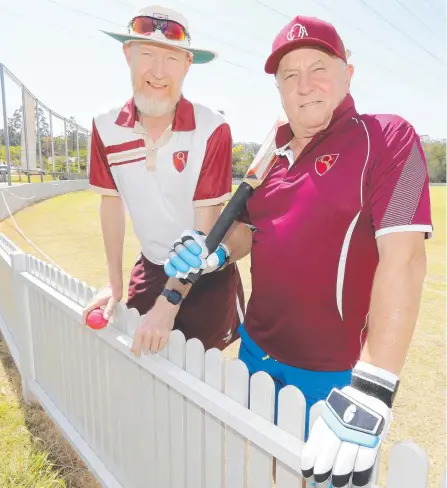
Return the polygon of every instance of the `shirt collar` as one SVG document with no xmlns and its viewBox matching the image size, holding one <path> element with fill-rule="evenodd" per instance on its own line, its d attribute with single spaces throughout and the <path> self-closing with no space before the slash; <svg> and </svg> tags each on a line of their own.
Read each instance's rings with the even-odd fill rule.
<svg viewBox="0 0 447 488">
<path fill-rule="evenodd" d="M 194 110 L 193 104 L 182 96 L 177 105 L 172 126 L 172 131 L 192 131 L 196 129 Z M 135 124 L 138 120 L 138 111 L 133 98 L 126 102 L 126 103 L 121 110 L 115 122 L 116 125 L 129 128 L 134 128 Z"/>
<path fill-rule="evenodd" d="M 323 130 L 313 136 L 319 135 L 320 137 L 329 133 L 337 126 L 348 117 L 352 117 L 357 115 L 354 101 L 350 93 L 348 93 L 341 103 L 337 107 L 334 111 L 329 125 Z M 279 148 L 278 151 L 284 151 L 290 143 L 293 137 L 293 133 L 290 124 L 286 123 L 278 128 L 276 136 L 276 147 Z"/>
</svg>

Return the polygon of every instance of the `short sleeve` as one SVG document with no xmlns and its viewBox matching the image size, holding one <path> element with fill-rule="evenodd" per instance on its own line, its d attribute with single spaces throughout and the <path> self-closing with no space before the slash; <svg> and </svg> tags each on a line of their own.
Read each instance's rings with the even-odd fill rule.
<svg viewBox="0 0 447 488">
<path fill-rule="evenodd" d="M 385 134 L 384 146 L 377 159 L 369 176 L 369 202 L 372 221 L 376 238 L 394 232 L 404 232 L 413 231 L 425 233 L 426 238 L 432 237 L 432 226 L 429 187 L 429 180 L 426 161 L 419 137 L 411 125 L 402 120 L 398 127 L 389 134 Z"/>
<path fill-rule="evenodd" d="M 90 167 L 89 183 L 92 190 L 103 195 L 117 196 L 119 195 L 108 163 L 105 148 L 99 134 L 94 119 L 93 121 L 92 134 L 91 138 Z"/>
<path fill-rule="evenodd" d="M 231 198 L 232 184 L 232 139 L 230 127 L 227 123 L 223 123 L 214 131 L 208 140 L 204 159 L 195 192 L 193 199 L 193 205 L 196 207 L 217 205 L 223 203 Z"/>
</svg>

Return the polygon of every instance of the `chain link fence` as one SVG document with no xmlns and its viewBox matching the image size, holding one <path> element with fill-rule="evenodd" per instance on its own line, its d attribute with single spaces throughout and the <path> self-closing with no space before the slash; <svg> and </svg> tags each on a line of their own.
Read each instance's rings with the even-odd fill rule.
<svg viewBox="0 0 447 488">
<path fill-rule="evenodd" d="M 76 179 L 86 179 L 89 171 L 91 132 L 78 125 L 74 117 L 66 118 L 54 112 L 33 95 L 4 65 L 0 63 L 1 110 L 0 115 L 0 183 L 6 183 L 10 185 L 17 182 L 29 183 L 38 181 Z"/>
</svg>

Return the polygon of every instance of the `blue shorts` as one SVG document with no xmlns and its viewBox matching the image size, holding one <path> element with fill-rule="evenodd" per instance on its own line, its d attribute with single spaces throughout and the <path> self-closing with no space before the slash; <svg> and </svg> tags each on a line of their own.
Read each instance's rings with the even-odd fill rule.
<svg viewBox="0 0 447 488">
<path fill-rule="evenodd" d="M 304 395 L 306 402 L 306 415 L 305 440 L 307 440 L 308 434 L 309 412 L 311 407 L 319 401 L 325 400 L 332 388 L 343 388 L 351 383 L 351 370 L 336 372 L 327 372 L 306 370 L 290 366 L 273 359 L 266 354 L 248 335 L 243 324 L 237 329 L 241 337 L 241 341 L 239 353 L 239 359 L 245 363 L 251 375 L 259 371 L 263 371 L 269 374 L 274 381 L 276 393 L 275 404 L 275 424 L 277 420 L 277 405 L 278 393 L 282 387 L 290 385 L 296 386 Z"/>
</svg>

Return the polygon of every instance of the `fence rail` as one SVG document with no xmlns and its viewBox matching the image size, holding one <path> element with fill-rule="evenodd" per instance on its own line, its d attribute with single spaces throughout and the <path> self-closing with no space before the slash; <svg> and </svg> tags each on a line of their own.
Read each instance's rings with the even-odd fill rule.
<svg viewBox="0 0 447 488">
<path fill-rule="evenodd" d="M 93 331 L 81 325 L 81 309 L 96 292 L 92 287 L 21 251 L 0 234 L 0 329 L 15 359 L 21 374 L 24 399 L 28 402 L 38 401 L 76 449 L 103 487 L 119 488 L 146 488 L 149 483 L 158 488 L 272 488 L 273 465 L 276 458 L 276 488 L 300 486 L 300 464 L 303 434 L 305 403 L 302 393 L 295 387 L 284 388 L 279 395 L 278 425 L 273 425 L 274 405 L 274 387 L 272 379 L 266 373 L 258 373 L 250 378 L 246 366 L 239 360 L 226 361 L 222 353 L 214 348 L 206 352 L 198 339 L 186 340 L 179 330 L 172 333 L 167 347 L 162 353 L 136 358 L 129 351 L 133 332 L 142 318 L 121 304 L 108 327 L 100 331 Z M 390 454 L 386 488 L 427 488 L 429 463 L 425 452 L 411 441 L 395 444 Z M 312 423 L 320 411 L 318 405 L 312 408 Z"/>
</svg>

